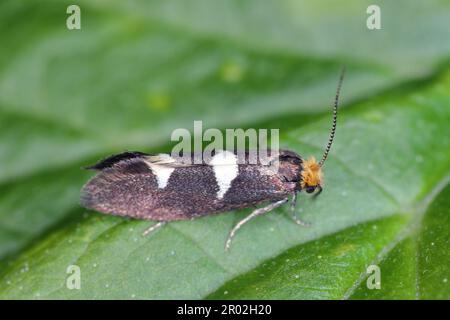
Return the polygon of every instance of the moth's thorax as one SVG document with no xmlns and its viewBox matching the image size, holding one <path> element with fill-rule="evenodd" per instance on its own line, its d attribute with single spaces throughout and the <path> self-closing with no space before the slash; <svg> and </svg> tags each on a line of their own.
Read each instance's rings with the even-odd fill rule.
<svg viewBox="0 0 450 320">
<path fill-rule="evenodd" d="M 314 157 L 310 157 L 309 159 L 303 161 L 301 175 L 301 180 L 300 184 L 302 189 L 309 187 L 314 187 L 322 185 L 323 175 L 321 167 Z"/>
<path fill-rule="evenodd" d="M 293 152 L 285 150 L 280 151 L 280 159 L 278 173 L 286 183 L 287 182 L 291 183 L 294 182 L 297 186 L 301 179 L 302 161 L 300 156 Z"/>
</svg>

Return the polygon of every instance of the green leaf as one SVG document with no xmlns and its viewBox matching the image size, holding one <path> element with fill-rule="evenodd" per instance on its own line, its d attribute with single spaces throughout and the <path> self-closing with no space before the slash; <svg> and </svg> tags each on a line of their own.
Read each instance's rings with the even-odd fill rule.
<svg viewBox="0 0 450 320">
<path fill-rule="evenodd" d="M 0 284 L 4 289 L 1 297 L 16 298 L 203 298 L 214 292 L 213 297 L 231 295 L 236 291 L 236 297 L 267 297 L 340 298 L 350 296 L 354 286 L 358 284 L 367 264 L 377 259 L 384 250 L 415 223 L 420 215 L 421 204 L 450 170 L 449 109 L 450 74 L 446 74 L 435 84 L 405 96 L 387 96 L 343 110 L 340 117 L 339 132 L 332 154 L 326 165 L 327 188 L 318 201 L 312 202 L 306 196 L 301 198 L 299 210 L 304 218 L 314 224 L 313 228 L 303 229 L 292 223 L 282 209 L 260 218 L 247 225 L 237 236 L 230 253 L 224 253 L 223 245 L 231 226 L 247 213 L 226 214 L 185 222 L 175 222 L 148 238 L 140 236 L 149 222 L 133 221 L 93 213 L 58 229 L 22 255 L 4 271 Z M 329 121 L 329 116 L 289 133 L 281 139 L 287 146 L 304 154 L 319 154 L 326 137 Z M 82 290 L 68 290 L 66 286 L 66 268 L 73 263 L 82 269 Z M 255 273 L 244 274 L 254 269 L 274 277 L 267 286 L 255 281 Z M 277 267 L 292 269 L 295 273 L 277 272 Z M 226 282 L 230 289 L 215 291 Z M 264 287 L 264 294 L 259 296 L 256 289 Z M 285 292 L 282 286 L 276 283 L 286 283 Z M 421 135 L 411 134 L 419 130 Z M 437 142 L 435 136 L 443 137 Z M 286 280 L 290 274 L 291 284 Z"/>
<path fill-rule="evenodd" d="M 201 119 L 210 127 L 239 127 L 290 113 L 313 114 L 327 110 L 330 99 L 329 93 L 334 92 L 336 75 L 344 62 L 348 66 L 350 73 L 345 83 L 351 89 L 346 94 L 347 101 L 358 99 L 402 81 L 431 74 L 435 68 L 445 60 L 450 50 L 450 37 L 446 31 L 450 24 L 444 12 L 448 5 L 442 3 L 397 5 L 384 1 L 385 10 L 391 13 L 383 18 L 387 29 L 372 34 L 365 26 L 366 9 L 370 2 L 357 1 L 341 9 L 331 2 L 321 5 L 284 0 L 268 2 L 262 6 L 258 0 L 244 4 L 238 1 L 198 1 L 188 4 L 183 1 L 143 1 L 81 2 L 83 24 L 81 31 L 70 31 L 65 28 L 64 14 L 70 1 L 45 1 L 38 4 L 31 2 L 3 1 L 1 8 L 0 36 L 12 40 L 12 45 L 3 49 L 0 58 L 0 111 L 3 117 L 16 116 L 33 126 L 20 128 L 14 133 L 23 137 L 20 149 L 8 139 L 10 131 L 0 135 L 2 148 L 0 182 L 77 162 L 90 156 L 127 148 L 164 146 L 172 130 L 179 127 L 191 128 L 193 120 Z M 35 127 L 49 124 L 49 132 Z M 415 25 L 408 27 L 405 37 L 404 29 L 413 20 Z"/>
<path fill-rule="evenodd" d="M 450 260 L 449 244 L 450 240 L 450 184 L 432 201 L 425 213 L 419 215 L 397 242 L 380 257 L 380 266 L 382 274 L 386 274 L 380 290 L 370 290 L 362 283 L 349 298 L 364 299 L 382 298 L 397 299 L 450 299 L 450 275 L 448 267 Z"/>
<path fill-rule="evenodd" d="M 3 3 L 4 11 L 12 15 L 4 24 L 5 37 L 12 38 L 22 37 L 22 42 L 28 42 L 28 32 L 38 33 L 29 45 L 16 52 L 16 46 L 6 49 L 0 81 L 0 111 L 2 115 L 2 144 L 0 181 L 5 181 L 42 171 L 77 163 L 92 156 L 128 148 L 145 148 L 166 145 L 171 132 L 177 127 L 192 128 L 193 121 L 200 119 L 209 127 L 238 126 L 264 120 L 292 111 L 317 114 L 327 108 L 330 96 L 320 94 L 325 90 L 333 93 L 337 75 L 342 63 L 338 61 L 329 62 L 317 61 L 310 57 L 291 56 L 286 53 L 271 54 L 238 45 L 228 45 L 222 38 L 208 39 L 189 34 L 181 34 L 164 24 L 153 22 L 130 13 L 126 16 L 117 17 L 113 6 L 107 5 L 98 12 L 87 3 L 81 5 L 86 13 L 81 31 L 69 32 L 60 21 L 68 3 L 58 2 L 32 6 L 10 2 Z M 396 82 L 374 66 L 368 75 L 367 68 L 354 63 L 350 67 L 354 69 L 347 82 L 354 88 L 347 96 L 349 100 L 360 97 L 367 92 Z M 25 25 L 27 29 L 6 27 L 7 21 L 42 14 L 50 21 L 42 26 L 40 20 L 31 19 Z M 11 137 L 14 136 L 23 136 L 20 149 Z"/>
<path fill-rule="evenodd" d="M 364 270 L 369 262 L 393 240 L 407 220 L 404 216 L 396 215 L 395 216 L 360 224 L 335 234 L 323 237 L 318 240 L 297 246 L 288 250 L 275 258 L 265 261 L 256 268 L 231 280 L 207 297 L 211 299 L 337 299 L 345 297 L 346 293 L 353 285 L 359 274 Z"/>
<path fill-rule="evenodd" d="M 266 261 L 261 265 L 247 273 L 239 276 L 228 282 L 209 296 L 210 299 L 337 299 L 341 298 L 364 299 L 450 299 L 450 289 L 448 264 L 450 260 L 449 244 L 450 234 L 450 183 L 430 205 L 424 216 L 420 211 L 410 221 L 408 216 L 398 215 L 359 225 L 322 239 L 295 247 L 272 259 Z M 369 286 L 373 281 L 369 276 L 373 274 L 368 267 L 374 265 L 380 267 L 380 289 Z M 443 181 L 448 184 L 450 178 Z M 442 184 L 436 190 L 441 190 Z"/>
<path fill-rule="evenodd" d="M 65 28 L 66 7 L 74 1 L 3 1 L 0 5 L 0 36 L 9 42 L 0 53 L 0 298 L 155 298 L 256 297 L 277 298 L 450 297 L 445 275 L 448 243 L 430 237 L 439 234 L 443 240 L 449 223 L 442 215 L 430 222 L 431 208 L 421 220 L 430 199 L 441 189 L 450 170 L 449 135 L 450 77 L 444 64 L 450 51 L 448 5 L 438 1 L 397 5 L 381 0 L 383 30 L 370 32 L 365 26 L 367 1 L 354 1 L 343 8 L 331 2 L 320 4 L 295 1 L 194 1 L 188 4 L 181 1 L 81 1 L 82 30 L 70 31 Z M 288 219 L 284 208 L 250 222 L 237 236 L 230 253 L 225 253 L 222 246 L 231 227 L 251 210 L 204 218 L 194 221 L 174 223 L 148 238 L 140 237 L 148 223 L 107 216 L 81 209 L 78 204 L 79 190 L 91 174 L 79 168 L 109 154 L 129 149 L 157 152 L 169 149 L 170 131 L 182 127 L 191 129 L 193 120 L 203 120 L 205 128 L 269 127 L 280 128 L 282 145 L 305 155 L 320 156 L 327 137 L 330 120 L 329 110 L 341 65 L 347 66 L 337 138 L 326 166 L 326 191 L 314 202 L 302 195 L 298 205 L 299 214 L 314 225 L 308 229 L 299 228 Z M 365 292 L 366 265 L 379 262 L 382 272 L 382 290 Z M 82 290 L 70 290 L 66 288 L 67 266 L 75 264 L 82 268 Z M 410 260 L 418 252 L 417 265 Z M 257 278 L 263 273 L 268 281 Z"/>
</svg>

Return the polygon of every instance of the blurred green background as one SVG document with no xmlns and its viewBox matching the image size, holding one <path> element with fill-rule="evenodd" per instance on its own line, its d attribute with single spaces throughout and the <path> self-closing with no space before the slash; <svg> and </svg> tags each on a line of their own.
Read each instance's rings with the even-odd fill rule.
<svg viewBox="0 0 450 320">
<path fill-rule="evenodd" d="M 0 298 L 114 298 L 127 299 L 272 298 L 276 299 L 317 298 L 450 298 L 450 223 L 449 219 L 450 127 L 450 3 L 446 1 L 309 1 L 291 0 L 255 1 L 47 1 L 1 1 L 0 6 L 0 287 Z M 310 229 L 298 229 L 280 209 L 245 226 L 228 255 L 222 249 L 227 234 L 234 223 L 247 214 L 248 210 L 187 222 L 177 222 L 149 239 L 140 237 L 148 222 L 133 221 L 86 211 L 78 206 L 79 189 L 92 174 L 80 168 L 108 155 L 126 150 L 152 152 L 171 151 L 170 134 L 176 128 L 192 129 L 194 120 L 202 120 L 205 127 L 230 128 L 280 128 L 281 144 L 304 155 L 320 156 L 328 134 L 330 110 L 341 66 L 347 66 L 337 138 L 326 168 L 326 191 L 315 203 L 302 196 L 298 205 L 299 213 L 314 224 Z M 382 290 L 366 289 L 366 267 L 371 264 L 381 265 Z M 68 265 L 79 265 L 82 271 L 82 290 L 71 290 L 66 287 Z M 81 8 L 81 30 L 66 29 L 66 8 L 73 3 Z M 381 7 L 381 30 L 368 30 L 366 8 L 373 3 Z"/>
</svg>

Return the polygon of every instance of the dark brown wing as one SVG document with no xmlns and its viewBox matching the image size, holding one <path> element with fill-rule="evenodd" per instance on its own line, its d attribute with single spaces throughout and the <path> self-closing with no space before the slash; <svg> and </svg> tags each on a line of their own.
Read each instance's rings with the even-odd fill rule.
<svg viewBox="0 0 450 320">
<path fill-rule="evenodd" d="M 96 169 L 101 167 L 101 171 L 82 188 L 80 200 L 82 206 L 105 213 L 124 216 L 128 216 L 140 219 L 163 220 L 176 220 L 189 219 L 209 211 L 217 210 L 215 200 L 214 178 L 208 166 L 191 166 L 190 169 L 184 170 L 185 181 L 197 181 L 197 188 L 186 184 L 180 189 L 171 187 L 159 188 L 157 178 L 149 166 L 148 161 L 162 165 L 161 157 L 144 155 L 140 156 L 133 156 L 128 158 L 116 157 L 118 161 L 112 162 L 111 157 L 103 161 L 107 161 L 105 165 L 99 164 L 92 167 Z M 180 173 L 172 173 L 171 179 L 177 179 Z"/>
<path fill-rule="evenodd" d="M 209 165 L 191 165 L 177 162 L 166 155 L 150 155 L 134 153 L 129 153 L 129 157 L 119 155 L 108 158 L 92 168 L 101 171 L 85 185 L 81 192 L 81 205 L 87 208 L 110 214 L 133 217 L 133 218 L 165 221 L 176 220 L 184 220 L 206 215 L 250 206 L 266 201 L 272 201 L 285 197 L 288 192 L 282 182 L 277 175 L 261 174 L 258 166 L 252 165 L 239 165 L 239 173 L 233 181 L 224 196 L 218 198 L 219 185 L 213 167 Z M 163 174 L 167 169 L 167 175 Z"/>
</svg>

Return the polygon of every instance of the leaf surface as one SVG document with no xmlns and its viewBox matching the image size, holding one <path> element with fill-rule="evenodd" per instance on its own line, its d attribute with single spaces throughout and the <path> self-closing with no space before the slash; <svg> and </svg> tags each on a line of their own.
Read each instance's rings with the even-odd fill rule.
<svg viewBox="0 0 450 320">
<path fill-rule="evenodd" d="M 0 298 L 340 298 L 393 297 L 418 298 L 449 298 L 447 275 L 448 227 L 442 197 L 434 198 L 445 186 L 450 169 L 449 138 L 450 77 L 445 64 L 450 50 L 448 5 L 440 1 L 396 3 L 381 1 L 383 29 L 369 32 L 365 25 L 367 1 L 353 1 L 343 8 L 333 2 L 261 1 L 192 1 L 189 5 L 182 1 L 81 1 L 82 30 L 70 31 L 65 27 L 66 7 L 73 2 L 47 0 L 38 4 L 31 1 L 3 1 L 0 5 L 0 37 L 8 43 L 0 53 Z M 135 149 L 150 152 L 170 151 L 170 133 L 178 127 L 192 130 L 193 120 L 202 120 L 205 128 L 281 128 L 281 145 L 305 155 L 320 156 L 327 137 L 330 121 L 329 110 L 342 64 L 347 66 L 337 137 L 325 169 L 326 190 L 316 202 L 303 195 L 298 204 L 299 214 L 314 225 L 308 229 L 299 228 L 288 218 L 285 207 L 250 223 L 238 233 L 230 253 L 222 251 L 230 227 L 249 213 L 250 209 L 192 221 L 174 223 L 149 238 L 140 237 L 148 222 L 124 220 L 84 210 L 78 206 L 79 190 L 91 175 L 80 168 L 112 153 Z M 369 263 L 378 263 L 382 271 L 382 290 L 367 290 L 365 269 Z M 76 264 L 82 270 L 82 290 L 67 290 L 67 267 Z"/>
</svg>

